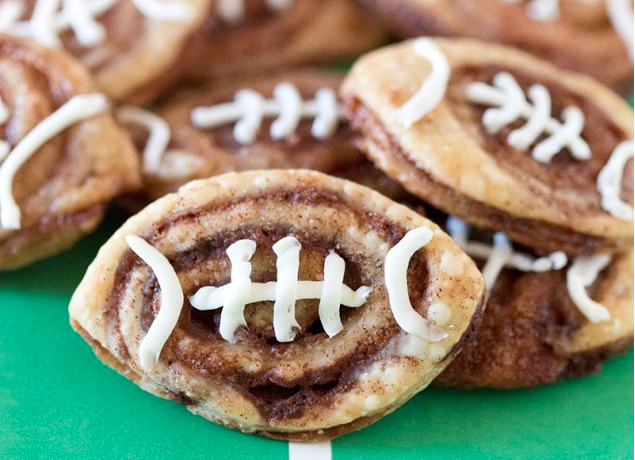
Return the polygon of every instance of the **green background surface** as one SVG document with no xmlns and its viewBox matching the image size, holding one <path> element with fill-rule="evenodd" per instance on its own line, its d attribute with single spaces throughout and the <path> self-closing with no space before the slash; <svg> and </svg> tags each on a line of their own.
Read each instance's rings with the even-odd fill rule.
<svg viewBox="0 0 635 460">
<path fill-rule="evenodd" d="M 71 294 L 100 245 L 121 222 L 121 217 L 110 215 L 100 231 L 84 240 L 72 250 L 19 272 L 0 275 L 0 458 L 50 459 L 61 458 L 84 459 L 287 459 L 287 443 L 262 439 L 223 428 L 191 414 L 183 407 L 148 394 L 97 361 L 90 348 L 68 325 L 67 305 Z M 530 391 L 462 391 L 431 389 L 418 395 L 397 411 L 370 427 L 333 442 L 333 459 L 509 459 L 569 459 L 580 458 L 616 460 L 633 458 L 633 354 L 631 350 L 627 355 L 609 361 L 601 374 Z"/>
</svg>

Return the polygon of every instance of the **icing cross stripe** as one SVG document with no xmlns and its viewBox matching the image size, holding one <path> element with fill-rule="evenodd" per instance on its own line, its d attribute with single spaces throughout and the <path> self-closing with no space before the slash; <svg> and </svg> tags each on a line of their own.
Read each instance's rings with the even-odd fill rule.
<svg viewBox="0 0 635 460">
<path fill-rule="evenodd" d="M 191 113 L 191 119 L 194 126 L 201 128 L 214 128 L 228 124 L 235 123 L 233 132 L 235 140 L 241 144 L 248 144 L 253 143 L 262 127 L 265 117 L 277 117 L 270 127 L 270 134 L 273 140 L 280 140 L 286 138 L 294 133 L 303 118 L 315 118 L 310 131 L 316 139 L 326 139 L 332 136 L 335 132 L 339 123 L 344 117 L 343 109 L 338 102 L 336 91 L 331 88 L 322 88 L 318 90 L 312 100 L 304 101 L 296 86 L 286 81 L 275 86 L 273 93 L 273 99 L 267 99 L 257 92 L 249 89 L 244 89 L 236 93 L 233 101 L 208 107 L 195 107 Z"/>
<path fill-rule="evenodd" d="M 452 216 L 447 219 L 446 226 L 450 235 L 468 255 L 474 258 L 487 261 L 482 270 L 487 290 L 492 290 L 502 270 L 506 267 L 524 272 L 543 272 L 562 269 L 568 264 L 567 255 L 560 251 L 555 252 L 545 257 L 535 258 L 525 254 L 514 252 L 507 236 L 503 233 L 496 233 L 493 238 L 494 242 L 493 246 L 480 242 L 468 240 L 470 228 L 462 219 Z M 607 308 L 590 298 L 586 289 L 594 283 L 601 271 L 605 269 L 611 261 L 611 255 L 596 255 L 594 256 L 582 256 L 575 258 L 567 271 L 567 289 L 571 299 L 578 309 L 590 322 L 595 323 L 608 320 L 612 317 Z"/>
<path fill-rule="evenodd" d="M 245 0 L 217 0 L 217 11 L 220 18 L 225 22 L 231 24 L 236 24 L 242 21 L 245 17 Z M 272 12 L 279 12 L 293 5 L 295 0 L 265 0 L 266 5 Z"/>
<path fill-rule="evenodd" d="M 103 25 L 96 20 L 116 5 L 121 0 L 36 0 L 30 20 L 22 20 L 26 13 L 25 3 L 20 0 L 0 0 L 0 31 L 12 35 L 31 38 L 45 46 L 58 49 L 62 44 L 59 35 L 71 29 L 80 45 L 87 48 L 93 47 L 103 43 L 106 35 Z M 186 21 L 193 17 L 194 10 L 186 1 L 172 0 L 130 0 L 139 12 L 149 19 L 165 21 Z"/>
<path fill-rule="evenodd" d="M 493 107 L 484 112 L 482 121 L 488 133 L 493 134 L 520 119 L 527 120 L 526 124 L 510 132 L 507 141 L 513 147 L 520 150 L 525 150 L 535 143 L 542 134 L 549 134 L 546 138 L 535 145 L 532 151 L 533 158 L 540 162 L 549 163 L 553 157 L 564 148 L 568 149 L 576 160 L 586 160 L 591 158 L 590 146 L 580 137 L 584 126 L 584 114 L 579 108 L 572 106 L 567 107 L 562 111 L 563 123 L 551 116 L 552 106 L 549 90 L 545 86 L 538 84 L 533 85 L 527 90 L 528 101 L 523 90 L 512 75 L 506 72 L 500 72 L 493 77 L 493 85 L 477 82 L 469 84 L 467 88 L 467 97 L 470 102 Z"/>
<path fill-rule="evenodd" d="M 0 167 L 0 228 L 9 229 L 21 229 L 21 212 L 13 196 L 13 185 L 15 174 L 28 159 L 50 140 L 68 128 L 77 123 L 93 117 L 105 111 L 108 106 L 107 98 L 101 93 L 75 96 L 35 126 L 7 155 Z"/>
<path fill-rule="evenodd" d="M 124 124 L 144 128 L 148 133 L 148 137 L 143 152 L 143 170 L 147 173 L 157 173 L 161 167 L 161 163 L 171 139 L 171 132 L 169 124 L 161 117 L 147 110 L 133 106 L 125 106 L 118 109 L 116 113 L 117 118 Z"/>
<path fill-rule="evenodd" d="M 249 240 L 239 240 L 228 247 L 226 252 L 231 264 L 230 283 L 219 287 L 209 286 L 200 287 L 189 299 L 191 305 L 198 310 L 204 311 L 222 308 L 219 331 L 221 337 L 231 343 L 237 343 L 236 331 L 241 327 L 248 327 L 243 311 L 248 304 L 266 301 L 274 302 L 273 325 L 276 339 L 280 342 L 292 342 L 300 328 L 295 316 L 295 304 L 298 299 L 319 299 L 318 313 L 325 332 L 329 337 L 333 337 L 343 330 L 340 314 L 340 305 L 356 309 L 366 303 L 373 289 L 363 285 L 354 291 L 344 283 L 345 260 L 334 251 L 330 251 L 324 262 L 324 276 L 322 281 L 302 281 L 298 279 L 300 264 L 301 243 L 294 237 L 289 235 L 275 243 L 272 248 L 277 257 L 276 264 L 277 280 L 264 283 L 251 282 L 251 260 L 257 249 L 256 242 Z M 430 308 L 428 314 L 431 318 L 425 318 L 415 311 L 410 301 L 407 277 L 409 262 L 415 253 L 427 245 L 433 237 L 433 233 L 428 227 L 421 227 L 410 231 L 387 253 L 384 266 L 384 276 L 390 307 L 397 324 L 406 332 L 433 342 L 438 342 L 448 336 L 435 319 L 438 309 Z M 163 254 L 140 237 L 129 235 L 126 240 L 131 250 L 143 260 L 155 274 L 161 291 L 161 308 L 139 347 L 140 364 L 146 370 L 157 363 L 162 349 L 176 325 L 185 300 L 180 282 L 174 269 Z"/>
</svg>

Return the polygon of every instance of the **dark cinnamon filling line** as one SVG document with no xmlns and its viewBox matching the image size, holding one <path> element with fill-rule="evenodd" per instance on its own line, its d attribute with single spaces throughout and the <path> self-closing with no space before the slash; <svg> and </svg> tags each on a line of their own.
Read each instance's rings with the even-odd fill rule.
<svg viewBox="0 0 635 460">
<path fill-rule="evenodd" d="M 418 188 L 409 190 L 435 207 L 486 228 L 509 233 L 519 242 L 535 249 L 542 254 L 554 251 L 562 250 L 570 254 L 590 254 L 602 251 L 615 252 L 631 245 L 632 241 L 627 238 L 619 239 L 610 239 L 578 233 L 570 229 L 546 222 L 516 217 L 481 202 L 476 201 L 438 181 L 428 173 L 417 166 L 403 150 L 397 140 L 387 132 L 380 119 L 357 98 L 349 97 L 344 102 L 350 117 L 353 128 L 363 133 L 364 137 L 359 140 L 359 146 L 372 160 L 374 147 L 381 151 L 383 155 L 389 155 L 397 163 L 400 170 L 406 171 L 418 180 Z M 389 175 L 395 173 L 390 171 L 384 171 Z"/>
<path fill-rule="evenodd" d="M 372 363 L 376 355 L 400 329 L 391 317 L 387 326 L 364 335 L 350 353 L 320 368 L 307 369 L 302 377 L 292 380 L 280 380 L 274 371 L 277 362 L 283 362 L 289 350 L 300 350 L 329 339 L 317 324 L 317 301 L 298 301 L 298 318 L 303 327 L 293 343 L 279 343 L 273 339 L 271 324 L 264 326 L 257 319 L 263 311 L 270 315 L 272 301 L 247 306 L 246 313 L 250 326 L 237 331 L 238 342 L 252 349 L 257 349 L 272 359 L 269 369 L 254 375 L 241 371 L 240 364 L 210 358 L 203 349 L 200 356 L 192 355 L 185 356 L 167 343 L 164 349 L 166 359 L 178 363 L 209 380 L 230 385 L 253 403 L 265 419 L 272 421 L 301 417 L 314 404 L 328 405 L 338 394 L 355 385 L 355 374 L 360 367 Z M 256 228 L 243 227 L 211 236 L 184 252 L 166 255 L 178 273 L 209 264 L 211 272 L 217 272 L 228 245 L 240 239 L 251 239 L 257 241 L 258 249 L 254 258 L 254 282 L 275 281 L 275 257 L 270 246 L 276 241 L 292 233 L 302 243 L 300 279 L 322 280 L 322 265 L 329 249 L 334 248 L 346 261 L 345 281 L 353 290 L 363 284 L 378 285 L 380 280 L 367 279 L 368 275 L 360 271 L 364 255 L 355 253 L 330 237 L 323 238 L 284 223 L 272 224 Z M 216 201 L 204 207 L 171 216 L 158 222 L 145 237 L 151 242 L 160 240 L 165 229 L 177 225 L 185 225 L 204 214 L 222 212 L 240 203 L 249 202 L 256 208 L 262 203 L 282 202 L 347 208 L 358 225 L 374 228 L 389 244 L 394 245 L 404 236 L 406 230 L 383 217 L 359 208 L 351 208 L 336 192 L 315 188 L 304 188 L 293 190 L 273 190 L 251 196 Z M 109 332 L 117 344 L 118 359 L 125 361 L 129 355 L 119 328 L 120 300 L 135 267 L 143 263 L 131 251 L 127 251 L 116 270 L 114 286 L 105 309 L 109 324 Z M 188 305 L 183 309 L 177 328 L 186 337 L 211 343 L 221 341 L 218 329 L 220 311 L 200 312 Z M 411 299 L 414 305 L 423 305 L 430 280 L 426 260 L 420 255 L 411 259 L 408 275 Z M 160 293 L 155 277 L 151 274 L 143 286 L 142 329 L 147 330 L 152 323 L 160 302 Z M 341 309 L 345 329 L 357 315 L 364 315 L 364 306 L 357 309 Z M 219 286 L 229 281 L 227 264 L 224 268 L 224 278 L 218 278 Z M 200 279 L 190 296 L 199 287 L 210 284 L 208 279 Z M 302 277 L 303 270 L 314 276 Z"/>
</svg>

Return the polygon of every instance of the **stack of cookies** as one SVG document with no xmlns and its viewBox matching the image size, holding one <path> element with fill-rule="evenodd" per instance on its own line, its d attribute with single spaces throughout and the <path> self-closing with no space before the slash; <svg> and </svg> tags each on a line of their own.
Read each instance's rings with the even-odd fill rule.
<svg viewBox="0 0 635 460">
<path fill-rule="evenodd" d="M 97 227 L 111 202 L 135 214 L 104 244 L 70 301 L 71 324 L 103 362 L 154 395 L 180 402 L 193 412 L 228 427 L 281 439 L 307 441 L 330 439 L 371 424 L 431 384 L 464 388 L 529 388 L 596 371 L 605 360 L 631 347 L 633 336 L 633 112 L 620 96 L 582 71 L 623 92 L 633 80 L 631 2 L 525 1 L 487 0 L 487 8 L 457 1 L 307 0 L 100 0 L 52 1 L 0 0 L 0 270 L 15 269 L 63 250 Z M 355 60 L 347 74 L 322 65 Z M 425 36 L 389 45 L 388 30 L 403 37 Z M 589 50 L 583 57 L 571 49 L 577 45 Z"/>
</svg>

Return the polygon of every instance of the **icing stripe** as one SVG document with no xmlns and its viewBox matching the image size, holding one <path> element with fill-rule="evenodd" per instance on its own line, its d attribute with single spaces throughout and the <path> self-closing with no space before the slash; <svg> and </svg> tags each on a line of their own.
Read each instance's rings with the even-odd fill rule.
<svg viewBox="0 0 635 460">
<path fill-rule="evenodd" d="M 0 3 L 0 31 L 5 31 L 17 21 L 24 13 L 24 4 L 17 0 L 6 0 Z"/>
<path fill-rule="evenodd" d="M 339 313 L 344 284 L 343 284 L 345 272 L 345 260 L 331 250 L 324 263 L 324 278 L 319 306 L 319 316 L 323 327 L 328 336 L 332 337 L 342 331 L 343 327 Z"/>
<path fill-rule="evenodd" d="M 131 0 L 137 9 L 145 16 L 150 19 L 166 21 L 186 21 L 191 19 L 195 12 L 191 5 L 190 5 L 184 1 L 156 0 Z"/>
<path fill-rule="evenodd" d="M 131 250 L 145 262 L 154 272 L 161 290 L 161 304 L 159 312 L 139 346 L 139 359 L 142 368 L 147 371 L 158 362 L 161 351 L 165 343 L 171 334 L 179 318 L 184 300 L 183 292 L 178 278 L 173 268 L 163 254 L 140 237 L 129 235 L 125 238 Z"/>
<path fill-rule="evenodd" d="M 248 240 L 240 240 L 229 247 L 226 251 L 231 263 L 231 281 L 224 299 L 224 307 L 220 322 L 220 332 L 221 336 L 231 343 L 236 343 L 235 332 L 240 326 L 247 326 L 244 314 L 244 309 L 249 297 L 251 289 L 251 266 L 250 261 L 256 250 L 256 242 Z"/>
<path fill-rule="evenodd" d="M 272 247 L 277 256 L 277 282 L 254 283 L 248 278 L 251 271 L 250 261 L 256 249 L 256 243 L 250 240 L 241 240 L 231 245 L 227 250 L 232 266 L 231 282 L 221 287 L 208 286 L 199 289 L 189 300 L 193 307 L 202 311 L 222 308 L 220 333 L 225 340 L 234 343 L 236 329 L 246 325 L 243 312 L 246 304 L 267 301 L 274 301 L 274 331 L 279 342 L 287 342 L 293 340 L 296 330 L 300 328 L 295 318 L 295 304 L 296 300 L 320 299 L 319 310 L 320 319 L 327 334 L 331 337 L 340 332 L 342 328 L 339 312 L 340 305 L 356 308 L 364 304 L 373 289 L 363 286 L 355 291 L 343 284 L 345 261 L 332 250 L 324 262 L 324 281 L 298 281 L 299 257 L 301 246 L 297 239 L 290 236 L 279 241 Z"/>
<path fill-rule="evenodd" d="M 159 171 L 163 157 L 169 144 L 171 136 L 170 128 L 167 122 L 157 115 L 138 107 L 126 106 L 117 110 L 117 116 L 124 124 L 140 126 L 146 129 L 149 133 L 143 153 L 143 168 L 146 173 L 155 173 Z"/>
<path fill-rule="evenodd" d="M 633 9 L 631 5 L 631 0 L 606 0 L 607 13 L 614 29 L 623 41 L 626 47 L 632 61 L 633 60 L 634 46 L 634 23 L 635 19 Z"/>
<path fill-rule="evenodd" d="M 234 130 L 234 137 L 240 144 L 249 144 L 254 142 L 266 117 L 277 117 L 270 127 L 270 134 L 273 139 L 278 140 L 283 139 L 291 135 L 296 131 L 301 119 L 306 118 L 314 118 L 311 131 L 314 138 L 323 139 L 331 137 L 335 132 L 340 121 L 344 118 L 343 110 L 338 102 L 336 92 L 330 88 L 322 88 L 317 91 L 313 100 L 303 101 L 297 88 L 290 83 L 284 82 L 277 85 L 273 92 L 274 98 L 270 100 L 266 99 L 255 91 L 247 89 L 237 92 L 232 102 L 224 103 L 208 107 L 197 107 L 192 110 L 191 117 L 193 125 L 199 128 L 215 128 L 226 124 L 235 123 Z"/>
<path fill-rule="evenodd" d="M 525 6 L 527 15 L 533 20 L 545 22 L 552 22 L 558 20 L 560 17 L 560 0 L 532 0 Z M 598 0 L 578 0 L 578 2 L 585 3 L 597 3 Z M 500 0 L 506 3 L 518 3 L 524 0 Z"/>
<path fill-rule="evenodd" d="M 74 124 L 92 117 L 106 110 L 108 103 L 106 97 L 102 94 L 91 94 L 75 96 L 41 122 L 21 140 L 9 154 L 4 162 L 0 167 L 0 227 L 8 229 L 20 229 L 21 213 L 12 193 L 14 176 L 21 166 L 39 149 L 50 140 Z"/>
<path fill-rule="evenodd" d="M 407 130 L 427 114 L 437 107 L 445 95 L 450 75 L 450 65 L 447 59 L 441 50 L 431 39 L 425 38 L 420 38 L 415 40 L 412 46 L 415 53 L 419 56 L 429 61 L 432 68 L 428 77 L 417 92 L 402 106 L 395 112 L 393 116 L 396 122 L 400 123 Z"/>
<path fill-rule="evenodd" d="M 84 0 L 63 0 L 64 10 L 70 26 L 78 40 L 79 44 L 85 47 L 91 47 L 103 42 L 106 35 L 105 29 L 100 23 L 96 21 L 87 4 Z"/>
<path fill-rule="evenodd" d="M 629 160 L 633 158 L 634 154 L 634 143 L 631 139 L 623 142 L 616 147 L 608 161 L 599 174 L 597 181 L 597 187 L 601 197 L 601 204 L 602 208 L 617 218 L 627 221 L 632 221 L 634 216 L 633 207 L 629 204 L 621 200 L 620 196 L 621 192 L 624 169 Z"/>
<path fill-rule="evenodd" d="M 499 275 L 505 266 L 511 259 L 513 252 L 510 241 L 504 233 L 495 233 L 493 240 L 494 240 L 493 249 L 487 259 L 482 271 L 483 276 L 487 290 L 491 290 L 494 286 Z"/>
<path fill-rule="evenodd" d="M 611 319 L 611 315 L 606 307 L 591 299 L 587 293 L 586 288 L 592 285 L 601 271 L 605 269 L 611 261 L 611 255 L 596 255 L 594 256 L 585 256 L 576 258 L 567 272 L 567 287 L 570 297 L 584 316 L 591 322 L 595 323 Z"/>
<path fill-rule="evenodd" d="M 585 140 L 581 138 L 581 133 L 584 128 L 584 115 L 579 108 L 571 106 L 565 108 L 562 113 L 563 123 L 551 117 L 551 97 L 546 87 L 542 85 L 534 85 L 528 89 L 528 94 L 531 102 L 528 102 L 522 89 L 512 75 L 506 72 L 500 72 L 493 77 L 493 86 L 480 82 L 472 83 L 467 86 L 466 95 L 469 101 L 480 105 L 496 107 L 485 110 L 482 121 L 488 133 L 493 134 L 520 119 L 529 120 L 523 127 L 513 130 L 508 137 L 508 144 L 522 151 L 538 140 L 543 133 L 550 134 L 547 138 L 539 142 L 532 151 L 532 156 L 538 161 L 548 163 L 563 148 L 567 148 L 575 159 L 584 160 L 591 158 L 591 150 Z"/>
<path fill-rule="evenodd" d="M 332 446 L 330 441 L 321 441 L 323 442 L 311 443 L 307 443 L 289 442 L 289 460 L 332 460 Z"/>
<path fill-rule="evenodd" d="M 426 227 L 421 227 L 408 232 L 399 243 L 390 249 L 386 257 L 384 270 L 385 276 L 385 283 L 389 298 L 390 306 L 397 323 L 404 331 L 431 341 L 438 341 L 447 337 L 447 333 L 442 330 L 417 313 L 412 306 L 409 297 L 409 290 L 407 280 L 407 276 L 409 261 L 416 252 L 427 245 L 433 237 L 432 231 Z"/>
<path fill-rule="evenodd" d="M 43 45 L 54 48 L 60 46 L 60 42 L 59 38 L 55 32 L 54 25 L 54 15 L 60 4 L 59 0 L 38 0 L 34 7 L 30 23 L 30 31 L 34 39 Z"/>
<path fill-rule="evenodd" d="M 218 0 L 216 8 L 217 8 L 218 16 L 225 22 L 232 24 L 237 24 L 245 18 L 245 0 Z M 289 7 L 293 4 L 295 0 L 266 0 L 266 4 L 269 9 L 275 12 L 277 12 Z"/>
<path fill-rule="evenodd" d="M 525 272 L 543 272 L 561 269 L 566 266 L 568 260 L 566 254 L 561 251 L 553 252 L 547 256 L 536 258 L 529 255 L 514 251 L 506 262 L 506 267 Z M 487 244 L 475 241 L 469 241 L 469 227 L 464 221 L 451 215 L 447 220 L 446 226 L 450 235 L 469 256 L 473 258 L 485 260 L 491 257 L 493 251 L 493 247 Z"/>
<path fill-rule="evenodd" d="M 300 327 L 295 318 L 295 305 L 298 293 L 298 279 L 300 262 L 299 257 L 301 245 L 294 237 L 289 236 L 282 239 L 273 245 L 273 250 L 277 257 L 276 267 L 277 271 L 276 299 L 274 305 L 274 317 L 273 319 L 276 338 L 279 342 L 289 342 L 293 340 Z"/>
</svg>

